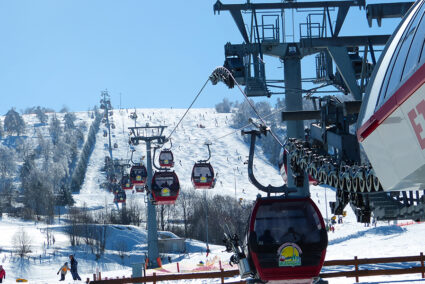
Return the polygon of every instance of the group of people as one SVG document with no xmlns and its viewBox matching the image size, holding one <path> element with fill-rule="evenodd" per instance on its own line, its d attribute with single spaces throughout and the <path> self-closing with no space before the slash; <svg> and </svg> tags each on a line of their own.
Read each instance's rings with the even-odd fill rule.
<svg viewBox="0 0 425 284">
<path fill-rule="evenodd" d="M 81 280 L 77 270 L 78 263 L 76 259 L 75 259 L 73 255 L 71 255 L 69 256 L 70 260 L 71 268 L 69 268 L 68 263 L 69 262 L 65 262 L 63 266 L 61 267 L 57 273 L 59 276 L 59 272 L 61 275 L 61 279 L 58 281 L 64 281 L 65 279 L 65 277 L 68 271 L 70 271 L 73 278 L 73 280 Z"/>
<path fill-rule="evenodd" d="M 57 273 L 59 275 L 60 272 L 61 277 L 59 281 L 64 281 L 66 275 L 68 271 L 70 271 L 73 278 L 73 280 L 81 280 L 81 279 L 78 273 L 78 268 L 77 270 L 78 263 L 76 259 L 75 259 L 73 255 L 69 256 L 71 266 L 69 269 L 68 262 L 65 262 L 63 266 L 61 267 Z M 6 273 L 2 265 L 0 265 L 0 283 L 4 282 L 3 281 L 6 277 Z"/>
</svg>

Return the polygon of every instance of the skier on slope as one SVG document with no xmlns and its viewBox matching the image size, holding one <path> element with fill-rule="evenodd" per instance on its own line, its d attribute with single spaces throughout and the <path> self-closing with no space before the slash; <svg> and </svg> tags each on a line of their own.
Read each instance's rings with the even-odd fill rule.
<svg viewBox="0 0 425 284">
<path fill-rule="evenodd" d="M 74 281 L 75 280 L 81 280 L 80 275 L 79 277 L 77 269 L 78 263 L 75 259 L 73 255 L 71 255 L 69 256 L 71 264 L 71 268 L 70 270 Z"/>
<path fill-rule="evenodd" d="M 0 264 L 0 282 L 1 284 L 4 278 L 5 280 L 6 274 L 5 269 L 4 271 L 2 264 L 1 266 Z"/>
<path fill-rule="evenodd" d="M 65 276 L 70 269 L 68 266 L 68 262 L 64 262 L 66 263 L 61 267 L 57 273 L 59 276 L 59 271 L 61 274 L 61 279 L 58 281 L 63 281 L 65 280 Z"/>
</svg>

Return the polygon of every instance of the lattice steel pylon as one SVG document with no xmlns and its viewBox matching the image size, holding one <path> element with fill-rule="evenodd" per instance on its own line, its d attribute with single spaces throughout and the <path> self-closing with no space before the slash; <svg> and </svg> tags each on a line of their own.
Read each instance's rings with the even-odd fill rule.
<svg viewBox="0 0 425 284">
<path fill-rule="evenodd" d="M 168 126 L 153 126 L 145 125 L 147 126 L 135 127 L 129 127 L 131 137 L 130 138 L 130 142 L 136 146 L 141 141 L 146 142 L 146 164 L 148 176 L 147 179 L 147 195 L 148 199 L 147 206 L 148 220 L 147 218 L 148 228 L 148 267 L 155 268 L 159 266 L 158 259 L 159 259 L 158 240 L 158 235 L 156 215 L 156 206 L 153 201 L 154 201 L 151 191 L 152 187 L 152 175 L 153 171 L 152 162 L 152 143 L 163 144 L 167 142 L 166 138 L 163 134 L 164 129 Z M 152 130 L 149 132 L 153 135 L 148 135 L 148 130 Z"/>
</svg>

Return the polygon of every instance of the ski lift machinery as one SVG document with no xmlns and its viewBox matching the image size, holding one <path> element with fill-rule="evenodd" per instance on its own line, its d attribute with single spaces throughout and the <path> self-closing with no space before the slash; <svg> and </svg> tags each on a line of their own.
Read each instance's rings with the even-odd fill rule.
<svg viewBox="0 0 425 284">
<path fill-rule="evenodd" d="M 279 187 L 261 185 L 256 179 L 253 173 L 253 162 L 256 136 L 267 135 L 268 128 L 260 125 L 260 130 L 242 131 L 243 135 L 247 134 L 251 136 L 248 166 L 248 174 L 251 183 L 260 190 L 267 193 L 266 197 L 257 196 L 249 221 L 246 237 L 242 246 L 237 235 L 225 234 L 226 251 L 234 253 L 229 261 L 238 265 L 242 278 L 257 278 L 263 281 L 302 281 L 296 283 L 310 283 L 317 278 L 324 263 L 328 239 L 324 221 L 320 211 L 310 197 L 308 192 L 299 191 L 295 188 L 289 188 L 285 185 Z"/>
<path fill-rule="evenodd" d="M 191 178 L 192 183 L 195 189 L 209 189 L 214 188 L 216 180 L 215 181 L 214 170 L 212 166 L 209 162 L 209 161 L 211 157 L 211 152 L 210 147 L 211 143 L 205 143 L 206 147 L 207 145 L 209 155 L 208 159 L 204 160 L 200 160 L 195 163 L 193 167 Z"/>
</svg>

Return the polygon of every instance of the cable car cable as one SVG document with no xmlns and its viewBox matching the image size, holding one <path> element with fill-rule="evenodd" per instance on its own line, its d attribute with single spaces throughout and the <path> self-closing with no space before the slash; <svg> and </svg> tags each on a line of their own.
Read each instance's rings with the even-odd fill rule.
<svg viewBox="0 0 425 284">
<path fill-rule="evenodd" d="M 184 114 L 174 128 L 167 138 L 166 140 L 170 139 L 172 135 L 175 131 L 184 118 L 191 108 L 202 92 L 210 80 L 208 76 L 208 78 L 207 80 L 204 84 L 192 102 Z"/>
<path fill-rule="evenodd" d="M 268 127 L 266 123 L 259 113 L 258 111 L 245 93 L 242 89 L 239 84 L 228 69 L 222 66 L 220 66 L 215 69 L 210 77 L 211 80 L 218 79 L 211 76 L 213 76 L 218 71 L 223 71 L 227 74 L 226 75 L 231 77 L 233 81 L 234 84 L 235 82 L 237 86 L 240 91 L 244 96 L 246 100 L 263 124 L 265 126 L 270 129 L 270 132 L 274 139 L 283 147 L 284 145 L 277 137 L 271 129 L 272 128 Z"/>
<path fill-rule="evenodd" d="M 229 133 L 214 139 L 214 140 L 211 141 L 217 141 L 228 136 L 233 134 L 251 125 L 251 123 L 249 123 Z M 266 118 L 267 118 L 285 109 L 285 107 L 283 107 L 279 109 L 263 117 Z"/>
</svg>

